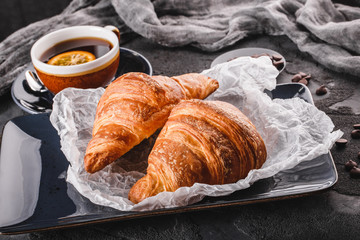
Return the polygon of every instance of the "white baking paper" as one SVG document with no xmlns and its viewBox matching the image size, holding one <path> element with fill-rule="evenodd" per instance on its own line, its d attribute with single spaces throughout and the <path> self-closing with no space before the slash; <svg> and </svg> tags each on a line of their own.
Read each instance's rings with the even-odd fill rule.
<svg viewBox="0 0 360 240">
<path fill-rule="evenodd" d="M 271 62 L 266 56 L 258 58 L 242 57 L 216 66 L 201 73 L 218 80 L 220 87 L 206 100 L 221 100 L 231 103 L 237 107 L 250 118 L 263 138 L 268 152 L 268 158 L 261 169 L 250 171 L 247 177 L 232 184 L 219 185 L 195 184 L 191 187 L 183 187 L 174 192 L 164 192 L 146 199 L 140 203 L 135 205 L 127 199 L 128 192 L 134 183 L 146 173 L 147 157 L 156 139 L 157 133 L 144 141 L 118 160 L 104 169 L 94 174 L 89 174 L 84 170 L 83 159 L 87 145 L 90 140 L 97 104 L 104 91 L 102 88 L 83 90 L 70 88 L 64 90 L 55 96 L 52 113 L 50 119 L 60 135 L 62 150 L 70 163 L 67 173 L 67 181 L 73 185 L 80 193 L 94 203 L 126 211 L 142 211 L 183 206 L 197 202 L 207 196 L 218 196 L 227 195 L 235 191 L 247 188 L 255 181 L 273 176 L 280 171 L 292 168 L 301 162 L 310 160 L 327 153 L 336 140 L 343 134 L 340 130 L 333 132 L 334 126 L 330 118 L 323 112 L 317 109 L 314 105 L 307 103 L 299 98 L 273 100 L 264 92 L 265 88 L 269 90 L 275 89 L 278 72 Z"/>
</svg>

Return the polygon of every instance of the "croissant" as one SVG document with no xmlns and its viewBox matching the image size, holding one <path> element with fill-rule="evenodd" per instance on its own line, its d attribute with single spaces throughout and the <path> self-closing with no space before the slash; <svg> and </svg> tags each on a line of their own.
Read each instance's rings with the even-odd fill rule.
<svg viewBox="0 0 360 240">
<path fill-rule="evenodd" d="M 92 138 L 88 144 L 84 160 L 85 171 L 92 173 L 100 170 L 120 157 L 164 125 L 173 107 L 183 99 L 192 99 L 194 98 L 203 99 L 217 89 L 219 85 L 217 81 L 208 77 L 199 74 L 193 73 L 169 78 L 165 76 L 150 76 L 143 73 L 129 73 L 123 75 L 115 80 L 107 87 L 98 104 L 92 134 Z"/>
<path fill-rule="evenodd" d="M 267 153 L 263 140 L 252 123 L 239 109 L 228 103 L 217 101 L 187 100 L 180 103 L 173 109 L 165 125 L 161 131 L 148 158 L 147 174 L 136 182 L 130 191 L 128 197 L 134 203 L 140 202 L 146 198 L 164 191 L 174 191 L 180 187 L 191 186 L 195 183 L 218 184 L 234 183 L 240 179 L 245 178 L 250 170 L 260 168 L 266 159 Z"/>
</svg>

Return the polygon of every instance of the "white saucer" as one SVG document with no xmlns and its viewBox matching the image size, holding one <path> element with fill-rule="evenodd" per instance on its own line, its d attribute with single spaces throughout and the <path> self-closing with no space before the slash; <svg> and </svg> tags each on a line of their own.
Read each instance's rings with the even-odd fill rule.
<svg viewBox="0 0 360 240">
<path fill-rule="evenodd" d="M 271 56 L 276 55 L 281 56 L 281 61 L 283 61 L 283 66 L 279 69 L 278 67 L 279 73 L 283 71 L 285 69 L 286 63 L 285 58 L 279 53 L 273 50 L 264 48 L 241 48 L 224 53 L 219 56 L 215 58 L 211 64 L 211 68 L 212 67 L 218 64 L 230 61 L 238 57 L 249 56 L 259 55 L 263 54 L 267 54 Z"/>
</svg>

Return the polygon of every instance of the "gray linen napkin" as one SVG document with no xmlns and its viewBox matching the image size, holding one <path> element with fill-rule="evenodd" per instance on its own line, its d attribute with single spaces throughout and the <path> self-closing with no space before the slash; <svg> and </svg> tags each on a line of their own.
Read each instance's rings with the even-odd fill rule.
<svg viewBox="0 0 360 240">
<path fill-rule="evenodd" d="M 29 52 L 32 44 L 41 36 L 51 31 L 68 26 L 89 24 L 102 26 L 110 24 L 118 27 L 124 36 L 132 31 L 165 46 L 173 47 L 178 46 L 191 45 L 206 51 L 216 51 L 232 44 L 252 34 L 286 35 L 297 45 L 300 51 L 308 53 L 317 61 L 323 65 L 335 71 L 347 73 L 360 77 L 360 7 L 334 3 L 330 0 L 203 0 L 199 1 L 185 0 L 74 0 L 61 14 L 32 24 L 12 34 L 0 44 L 0 95 L 4 94 L 9 88 L 14 79 L 26 66 L 30 61 Z"/>
</svg>

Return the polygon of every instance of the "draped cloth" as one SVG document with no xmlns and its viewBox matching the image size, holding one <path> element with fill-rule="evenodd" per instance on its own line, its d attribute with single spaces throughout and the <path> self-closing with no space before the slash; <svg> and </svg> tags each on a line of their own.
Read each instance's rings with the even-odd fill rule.
<svg viewBox="0 0 360 240">
<path fill-rule="evenodd" d="M 231 45 L 248 36 L 262 34 L 278 36 L 285 35 L 296 44 L 299 50 L 309 54 L 317 62 L 334 71 L 360 76 L 360 6 L 348 5 L 333 2 L 329 0 L 202 0 L 195 1 L 189 0 L 73 0 L 61 14 L 31 24 L 15 32 L 0 43 L 0 96 L 7 92 L 13 80 L 22 72 L 30 62 L 30 49 L 33 43 L 42 36 L 52 31 L 69 26 L 80 25 L 113 25 L 119 27 L 124 41 L 129 40 L 135 35 L 140 35 L 164 46 L 173 47 L 191 45 L 205 51 L 216 51 Z"/>
</svg>

